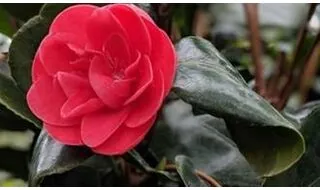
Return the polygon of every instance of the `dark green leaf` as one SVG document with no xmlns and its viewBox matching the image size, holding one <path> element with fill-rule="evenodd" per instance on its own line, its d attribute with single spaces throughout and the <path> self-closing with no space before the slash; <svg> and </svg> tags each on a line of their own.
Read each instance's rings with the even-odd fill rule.
<svg viewBox="0 0 320 190">
<path fill-rule="evenodd" d="M 46 177 L 41 184 L 41 187 L 97 187 L 102 186 L 100 181 L 100 177 L 98 173 L 94 169 L 89 167 L 80 166 L 75 168 L 74 168 L 61 174 L 54 174 Z"/>
<path fill-rule="evenodd" d="M 46 176 L 41 184 L 42 187 L 49 186 L 57 187 L 58 186 L 81 186 L 79 187 L 87 186 L 91 187 L 106 186 L 118 186 L 120 179 L 121 175 L 117 174 L 115 170 L 119 170 L 118 166 L 114 162 L 112 157 L 108 157 L 103 155 L 93 155 L 85 161 L 80 165 L 70 170 L 64 172 L 60 174 L 55 174 Z M 121 184 L 124 184 L 123 180 Z"/>
<path fill-rule="evenodd" d="M 18 19 L 23 20 L 21 21 L 26 21 L 39 13 L 40 7 L 41 9 L 42 4 L 36 3 L 26 3 L 28 4 L 22 3 L 18 3 L 20 4 L 14 3 L 4 3 L 0 5 L 6 10 L 13 16 Z"/>
<path fill-rule="evenodd" d="M 235 68 L 213 47 L 211 43 L 203 39 L 196 37 L 188 37 L 180 41 L 176 47 L 178 54 L 179 64 L 175 83 L 173 89 L 182 99 L 196 107 L 208 112 L 210 114 L 224 118 L 230 131 L 234 140 L 248 160 L 261 175 L 266 176 L 273 176 L 287 169 L 300 159 L 305 149 L 303 137 L 293 124 L 287 120 L 278 112 L 265 100 L 250 89 Z"/>
<path fill-rule="evenodd" d="M 60 174 L 75 168 L 80 165 L 89 158 L 93 154 L 89 150 L 82 147 L 76 147 L 63 145 L 49 137 L 45 131 L 43 130 L 39 136 L 35 147 L 33 151 L 33 154 L 30 166 L 30 171 L 29 186 L 39 186 L 42 181 L 44 177 L 49 176 L 55 174 Z"/>
<path fill-rule="evenodd" d="M 26 100 L 24 95 L 21 91 L 16 85 L 14 81 L 10 78 L 0 73 L 0 90 L 1 88 L 0 95 L 0 104 L 4 105 L 5 107 L 13 112 L 17 115 L 26 120 L 34 124 L 39 127 L 41 126 L 39 121 L 30 111 L 27 105 Z"/>
<path fill-rule="evenodd" d="M 298 123 L 301 124 L 306 117 L 316 108 L 320 106 L 320 101 L 313 101 L 304 105 L 298 109 L 294 110 L 290 110 L 286 111 L 286 109 L 283 114 L 292 119 Z M 301 127 L 301 125 L 300 125 L 297 127 Z"/>
<path fill-rule="evenodd" d="M 14 36 L 9 50 L 9 66 L 10 66 L 13 78 L 15 79 L 19 87 L 25 92 L 28 90 L 31 84 L 31 69 L 34 56 L 39 45 L 42 39 L 45 35 L 48 29 L 48 25 L 45 23 L 43 17 L 37 16 L 31 19 L 21 27 L 18 31 Z"/>
<path fill-rule="evenodd" d="M 175 159 L 175 164 L 177 168 L 177 171 L 185 185 L 188 187 L 204 187 L 209 186 L 203 182 L 196 174 L 195 169 L 191 160 L 187 157 L 182 155 L 178 155 Z"/>
<path fill-rule="evenodd" d="M 12 36 L 14 32 L 14 28 L 13 27 L 10 23 L 10 17 L 8 13 L 0 6 L 0 33 L 5 34 L 5 35 L 10 37 L 11 36 Z"/>
<path fill-rule="evenodd" d="M 173 163 L 177 155 L 187 155 L 192 161 L 195 169 L 202 171 L 214 178 L 224 186 L 259 186 L 260 184 L 258 177 L 238 149 L 236 145 L 231 139 L 229 133 L 223 120 L 214 117 L 208 114 L 194 116 L 192 112 L 192 107 L 181 100 L 171 100 L 163 106 L 162 113 L 162 118 L 159 118 L 154 128 L 152 140 L 150 146 L 159 158 L 166 157 L 169 163 Z"/>
<path fill-rule="evenodd" d="M 304 106 L 303 108 L 296 111 L 295 115 L 301 119 L 302 125 L 300 130 L 304 137 L 306 142 L 306 152 L 299 162 L 298 162 L 290 169 L 283 173 L 268 179 L 265 185 L 268 186 L 320 186 L 319 180 L 320 176 L 320 132 L 319 128 L 320 118 L 320 106 L 319 102 L 315 102 Z M 306 116 L 307 112 L 311 113 Z M 316 103 L 318 105 L 315 107 Z"/>
<path fill-rule="evenodd" d="M 28 166 L 27 162 L 28 156 L 28 151 L 25 151 L 15 150 L 11 148 L 2 148 L 1 146 L 0 151 L 0 155 L 1 159 L 0 166 L 0 170 L 9 172 L 14 176 L 22 179 L 27 180 L 28 176 Z"/>
</svg>

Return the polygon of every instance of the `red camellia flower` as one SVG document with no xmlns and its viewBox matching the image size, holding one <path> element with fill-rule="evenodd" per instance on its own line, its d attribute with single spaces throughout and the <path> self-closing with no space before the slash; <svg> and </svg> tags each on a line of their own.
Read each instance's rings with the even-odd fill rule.
<svg viewBox="0 0 320 190">
<path fill-rule="evenodd" d="M 144 11 L 133 5 L 115 4 L 102 7 L 87 5 L 78 5 L 67 8 L 56 17 L 50 27 L 48 35 L 43 39 L 34 59 L 32 71 L 32 79 L 33 83 L 27 95 L 28 104 L 32 112 L 43 121 L 44 127 L 50 136 L 63 144 L 72 145 L 84 145 L 91 148 L 95 152 L 107 155 L 123 154 L 141 142 L 155 121 L 157 113 L 165 97 L 169 92 L 173 82 L 176 64 L 176 58 L 173 45 L 168 37 L 153 21 Z"/>
</svg>

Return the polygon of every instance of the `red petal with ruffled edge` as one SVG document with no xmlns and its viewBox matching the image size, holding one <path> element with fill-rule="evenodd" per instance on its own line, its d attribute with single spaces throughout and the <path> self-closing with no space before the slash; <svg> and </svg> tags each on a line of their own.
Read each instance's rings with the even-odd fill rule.
<svg viewBox="0 0 320 190">
<path fill-rule="evenodd" d="M 88 37 L 89 43 L 87 48 L 90 49 L 99 50 L 97 51 L 102 51 L 104 45 L 111 35 L 116 34 L 121 36 L 126 40 L 124 41 L 128 41 L 127 35 L 126 35 L 125 31 L 116 17 L 110 12 L 109 7 L 110 6 L 104 6 L 106 7 L 101 7 L 95 10 L 89 18 L 88 18 L 86 26 L 86 32 Z"/>
<path fill-rule="evenodd" d="M 68 126 L 60 127 L 62 126 L 57 126 L 45 123 L 44 122 L 44 127 L 47 131 L 50 136 L 54 139 L 64 144 L 71 145 L 83 145 L 82 140 L 81 142 L 80 125 Z"/>
<path fill-rule="evenodd" d="M 117 108 L 121 106 L 130 94 L 131 90 L 131 85 L 134 80 L 132 79 L 126 79 L 116 80 L 108 76 L 104 73 L 105 68 L 110 64 L 98 57 L 95 57 L 92 62 L 89 71 L 89 80 L 92 87 L 96 93 L 99 98 L 108 106 L 111 108 Z"/>
<path fill-rule="evenodd" d="M 149 21 L 148 20 L 144 20 L 147 27 L 149 31 L 152 40 L 152 49 L 150 57 L 150 61 L 152 62 L 154 70 L 155 69 L 159 69 L 161 70 L 163 74 L 164 82 L 165 96 L 169 93 L 172 86 L 175 75 L 176 69 L 176 59 L 175 50 L 172 44 L 170 39 L 165 32 L 164 32 L 155 25 Z M 156 72 L 156 70 L 153 71 Z"/>
<path fill-rule="evenodd" d="M 110 5 L 110 11 L 114 14 L 121 24 L 126 31 L 131 47 L 136 49 L 141 52 L 140 53 L 149 55 L 151 51 L 151 41 L 149 33 L 140 15 L 135 12 L 134 9 L 129 6 L 121 5 Z"/>
<path fill-rule="evenodd" d="M 163 101 L 164 95 L 164 85 L 163 76 L 161 71 L 159 71 L 154 73 L 154 78 L 153 82 L 138 99 L 131 104 L 129 104 L 133 107 L 125 123 L 128 127 L 133 128 L 138 127 L 146 122 L 155 115 L 157 114 L 157 112 L 161 106 Z"/>
<path fill-rule="evenodd" d="M 123 110 L 115 111 L 102 111 L 85 116 L 82 121 L 81 130 L 81 136 L 83 141 L 87 146 L 91 147 L 95 147 L 100 145 L 101 144 L 111 136 L 112 136 L 115 131 L 120 127 L 126 118 L 129 112 L 129 109 L 121 109 Z"/>
<path fill-rule="evenodd" d="M 55 33 L 59 33 L 63 32 L 75 34 L 80 37 L 84 43 L 86 40 L 86 34 L 85 27 L 87 23 L 87 20 L 93 12 L 95 10 L 99 8 L 97 6 L 89 5 L 76 5 L 65 9 L 54 19 L 50 27 L 49 32 L 50 34 Z"/>
<path fill-rule="evenodd" d="M 51 75 L 55 75 L 58 71 L 65 71 L 65 72 L 74 70 L 70 64 L 69 63 L 77 59 L 77 56 L 74 51 L 73 51 L 63 42 L 58 39 L 54 36 L 47 36 L 42 42 L 39 49 L 39 54 L 40 60 L 47 73 Z"/>
<path fill-rule="evenodd" d="M 122 154 L 130 150 L 140 143 L 151 128 L 155 121 L 156 117 L 154 116 L 148 121 L 144 124 L 136 128 L 129 128 L 124 125 L 117 129 L 116 132 L 101 145 L 93 148 L 92 149 L 94 152 L 106 155 L 117 155 Z"/>
<path fill-rule="evenodd" d="M 67 99 L 57 80 L 58 79 L 53 78 L 49 76 L 45 76 L 40 78 L 34 83 L 32 85 L 28 92 L 27 97 L 27 101 L 30 109 L 35 115 L 46 123 L 53 124 L 51 125 L 67 126 L 76 124 L 80 122 L 78 119 L 63 119 L 60 114 L 60 109 Z"/>
</svg>

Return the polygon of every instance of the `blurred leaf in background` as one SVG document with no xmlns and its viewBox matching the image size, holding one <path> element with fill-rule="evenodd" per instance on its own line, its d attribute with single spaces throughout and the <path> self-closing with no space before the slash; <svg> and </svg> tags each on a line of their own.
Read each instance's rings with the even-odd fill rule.
<svg viewBox="0 0 320 190">
<path fill-rule="evenodd" d="M 2 3 L 0 6 L 1 6 L 15 18 L 25 22 L 26 21 L 39 13 L 39 11 L 43 4 L 39 3 Z"/>
<path fill-rule="evenodd" d="M 14 34 L 15 30 L 15 29 L 12 22 L 13 22 L 13 20 L 9 13 L 1 6 L 0 7 L 0 33 L 4 34 L 2 35 L 10 36 L 10 37 Z"/>
</svg>

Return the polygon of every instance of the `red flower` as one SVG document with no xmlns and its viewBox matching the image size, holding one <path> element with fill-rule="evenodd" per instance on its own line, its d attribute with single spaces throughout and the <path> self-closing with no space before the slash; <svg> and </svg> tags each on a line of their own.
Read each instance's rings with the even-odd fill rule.
<svg viewBox="0 0 320 190">
<path fill-rule="evenodd" d="M 43 121 L 44 127 L 51 137 L 64 144 L 71 145 L 84 145 L 89 147 L 95 152 L 107 155 L 122 154 L 133 148 L 142 140 L 154 123 L 158 111 L 165 97 L 170 91 L 175 73 L 176 59 L 174 48 L 168 36 L 160 29 L 154 23 L 147 13 L 133 5 L 114 4 L 102 7 L 98 7 L 90 5 L 78 5 L 68 8 L 59 14 L 52 23 L 48 34 L 43 40 L 37 51 L 32 68 L 32 79 L 33 83 L 27 95 L 28 104 L 33 113 Z"/>
</svg>

